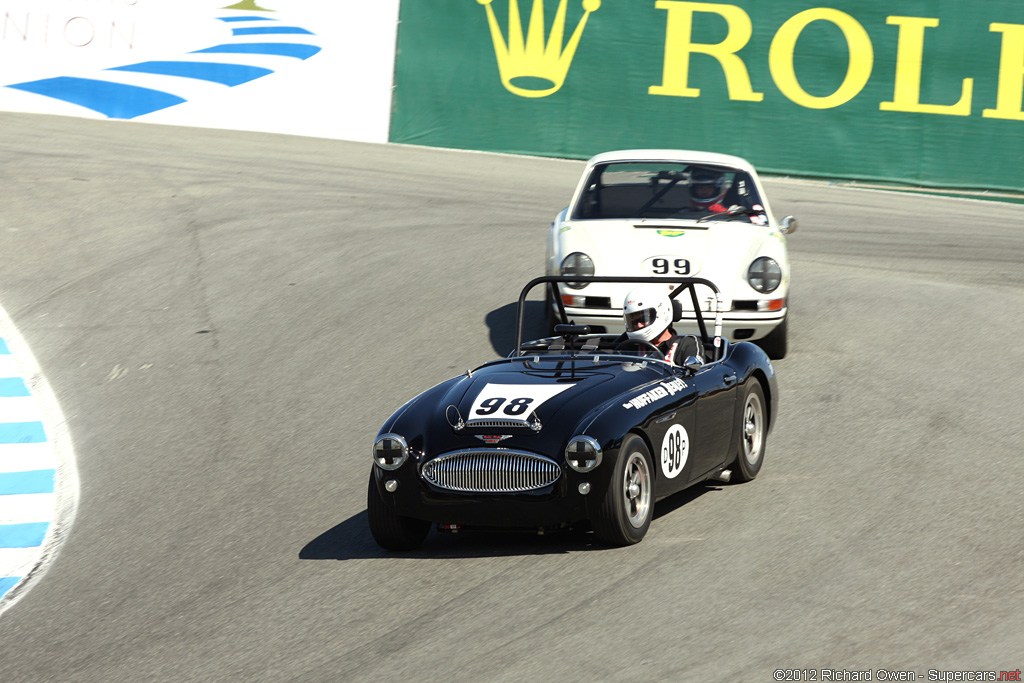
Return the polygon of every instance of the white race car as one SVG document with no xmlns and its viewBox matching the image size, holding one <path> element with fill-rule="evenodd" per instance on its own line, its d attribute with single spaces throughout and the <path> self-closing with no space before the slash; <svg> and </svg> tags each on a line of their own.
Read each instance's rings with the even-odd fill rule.
<svg viewBox="0 0 1024 683">
<path fill-rule="evenodd" d="M 787 299 L 790 282 L 790 268 L 785 235 L 795 231 L 798 223 L 791 215 L 776 221 L 754 167 L 742 158 L 722 154 L 680 150 L 627 150 L 602 153 L 589 160 L 570 205 L 557 216 L 549 229 L 546 275 L 599 276 L 663 276 L 700 277 L 714 282 L 721 291 L 720 302 L 709 288 L 703 288 L 696 304 L 711 313 L 720 305 L 723 312 L 723 335 L 733 341 L 755 341 L 773 359 L 783 358 L 787 350 Z M 629 285 L 580 281 L 559 285 L 560 301 L 553 301 L 549 292 L 547 303 L 549 326 L 566 314 L 567 319 L 605 333 L 624 330 L 622 307 Z M 697 332 L 693 302 L 685 302 L 690 313 L 674 326 L 678 333 Z"/>
</svg>

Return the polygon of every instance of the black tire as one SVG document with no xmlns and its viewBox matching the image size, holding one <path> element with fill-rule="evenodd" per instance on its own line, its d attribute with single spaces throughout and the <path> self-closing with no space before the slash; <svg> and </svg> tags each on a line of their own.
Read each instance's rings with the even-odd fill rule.
<svg viewBox="0 0 1024 683">
<path fill-rule="evenodd" d="M 370 531 L 375 541 L 383 548 L 396 551 L 411 550 L 420 546 L 430 531 L 430 522 L 398 515 L 392 507 L 383 500 L 375 482 L 375 474 L 371 472 L 367 497 L 367 508 Z"/>
<path fill-rule="evenodd" d="M 762 467 L 765 451 L 768 422 L 767 406 L 761 384 L 755 378 L 751 378 L 743 395 L 737 427 L 739 434 L 735 458 L 728 468 L 732 471 L 731 481 L 741 483 L 753 480 L 757 475 Z"/>
<path fill-rule="evenodd" d="M 595 535 L 602 542 L 611 546 L 626 546 L 640 542 L 646 535 L 653 517 L 654 501 L 653 463 L 649 450 L 641 437 L 632 433 L 626 437 L 620 450 L 609 487 L 592 524 Z"/>
<path fill-rule="evenodd" d="M 788 348 L 788 316 L 764 338 L 753 342 L 763 349 L 771 360 L 779 360 L 785 358 Z"/>
</svg>

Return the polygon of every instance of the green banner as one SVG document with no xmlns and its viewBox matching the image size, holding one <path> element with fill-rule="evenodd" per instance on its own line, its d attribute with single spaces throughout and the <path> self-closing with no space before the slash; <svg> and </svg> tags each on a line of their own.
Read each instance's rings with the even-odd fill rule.
<svg viewBox="0 0 1024 683">
<path fill-rule="evenodd" d="M 743 155 L 765 173 L 881 181 L 940 187 L 1024 190 L 1024 1 L 1004 0 L 970 3 L 959 0 L 846 0 L 819 6 L 805 0 L 743 0 L 729 4 L 657 0 L 407 0 L 401 4 L 390 141 L 402 143 L 573 158 L 613 149 L 646 147 L 695 149 Z"/>
</svg>

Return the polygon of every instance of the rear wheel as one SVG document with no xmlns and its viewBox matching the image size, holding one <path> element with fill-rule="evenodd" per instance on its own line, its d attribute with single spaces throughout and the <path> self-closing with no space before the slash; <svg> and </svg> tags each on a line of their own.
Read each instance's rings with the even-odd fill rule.
<svg viewBox="0 0 1024 683">
<path fill-rule="evenodd" d="M 754 342 L 763 349 L 770 359 L 775 360 L 783 359 L 787 355 L 788 339 L 788 330 L 787 332 L 788 314 L 787 317 L 765 337 Z"/>
<path fill-rule="evenodd" d="M 733 472 L 732 480 L 740 483 L 751 481 L 756 477 L 763 463 L 767 431 L 767 413 L 763 390 L 760 384 L 755 378 L 751 378 L 745 393 L 738 425 L 739 435 L 737 450 L 734 461 L 729 467 Z"/>
<path fill-rule="evenodd" d="M 375 481 L 375 474 L 371 472 L 367 497 L 367 510 L 370 530 L 373 537 L 380 546 L 389 550 L 411 550 L 420 546 L 430 530 L 431 522 L 401 516 L 382 498 Z"/>
<path fill-rule="evenodd" d="M 623 546 L 634 544 L 642 540 L 648 530 L 653 516 L 654 494 L 653 466 L 651 456 L 643 439 L 632 433 L 624 440 L 611 482 L 592 525 L 597 538 L 608 545 Z"/>
</svg>

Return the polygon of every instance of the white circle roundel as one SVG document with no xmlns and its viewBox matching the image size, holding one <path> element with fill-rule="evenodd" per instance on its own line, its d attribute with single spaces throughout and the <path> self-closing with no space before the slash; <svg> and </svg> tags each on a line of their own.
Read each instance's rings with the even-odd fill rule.
<svg viewBox="0 0 1024 683">
<path fill-rule="evenodd" d="M 676 424 L 669 429 L 664 438 L 661 449 L 661 466 L 663 474 L 670 479 L 679 475 L 686 463 L 689 447 L 688 435 L 685 429 L 680 425 Z"/>
</svg>

